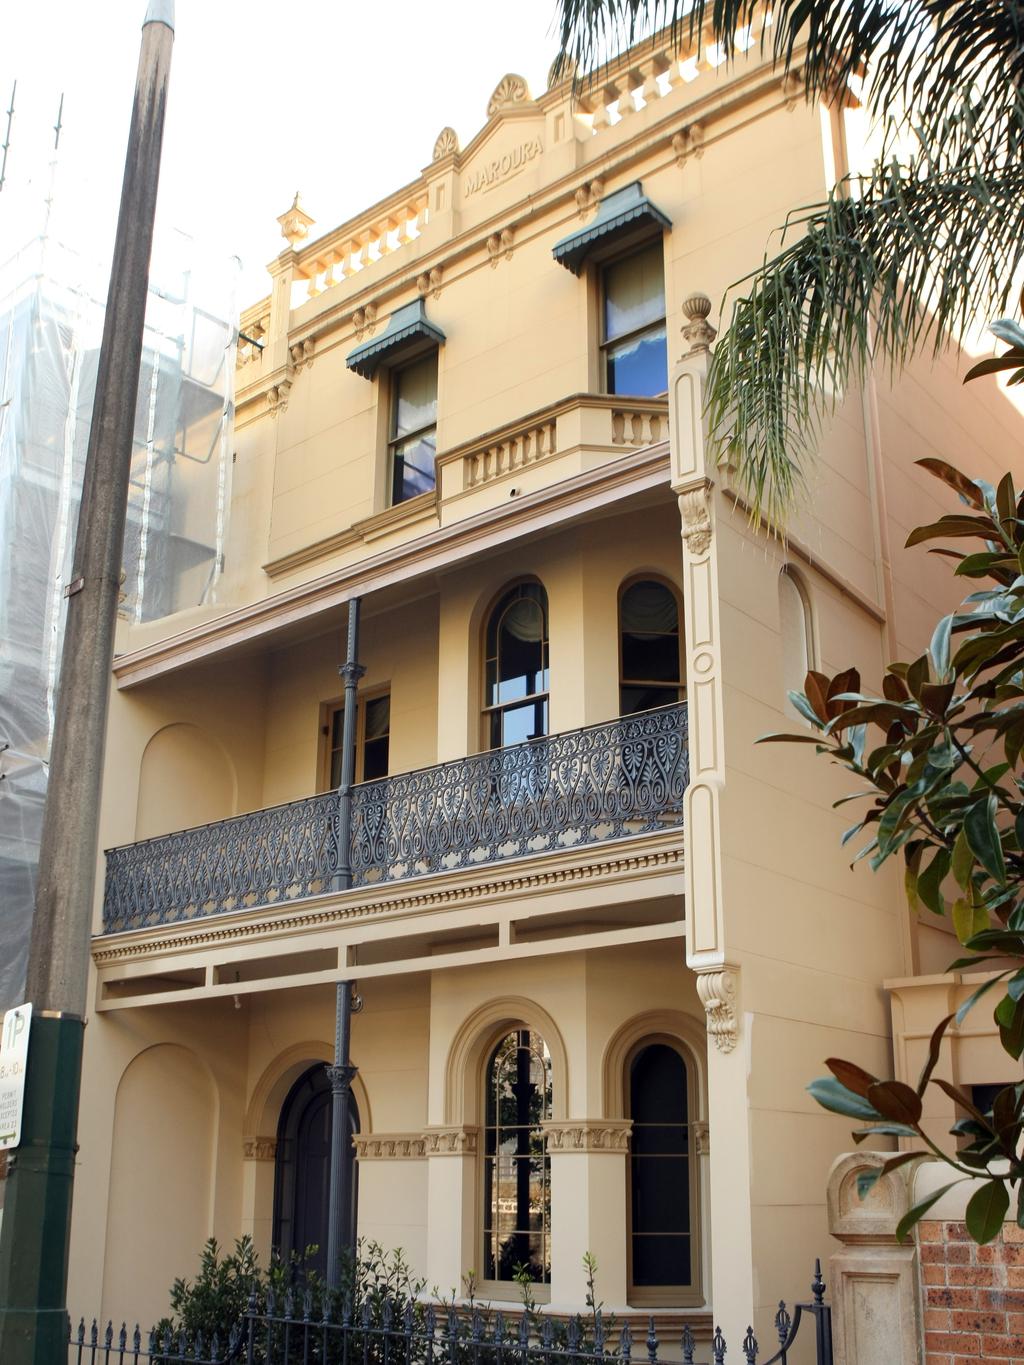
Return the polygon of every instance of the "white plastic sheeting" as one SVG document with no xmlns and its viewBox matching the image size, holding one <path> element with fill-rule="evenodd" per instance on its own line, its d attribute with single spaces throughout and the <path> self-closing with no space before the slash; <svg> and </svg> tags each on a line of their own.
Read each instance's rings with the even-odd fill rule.
<svg viewBox="0 0 1024 1365">
<path fill-rule="evenodd" d="M 65 601 L 94 393 L 105 287 L 77 258 L 50 241 L 40 240 L 0 270 L 0 1011 L 22 1000 L 58 676 Z M 236 320 L 234 298 L 237 261 L 206 267 L 187 238 L 176 235 L 155 248 L 136 416 L 121 613 L 133 621 L 150 620 L 215 600 L 221 571 L 229 490 Z"/>
</svg>

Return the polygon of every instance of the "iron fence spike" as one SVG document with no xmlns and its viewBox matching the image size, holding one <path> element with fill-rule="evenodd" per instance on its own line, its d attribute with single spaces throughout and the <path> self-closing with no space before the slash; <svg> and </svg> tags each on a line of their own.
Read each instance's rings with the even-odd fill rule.
<svg viewBox="0 0 1024 1365">
<path fill-rule="evenodd" d="M 775 1316 L 774 1322 L 780 1346 L 784 1345 L 788 1339 L 792 1321 L 784 1301 L 780 1301 L 778 1310 Z"/>
<path fill-rule="evenodd" d="M 712 1343 L 712 1349 L 714 1365 L 724 1365 L 724 1362 L 727 1349 L 726 1343 L 720 1327 L 715 1327 Z"/>
<path fill-rule="evenodd" d="M 816 1258 L 815 1263 L 815 1270 L 812 1282 L 812 1293 L 815 1305 L 820 1307 L 823 1303 L 825 1290 L 826 1287 L 821 1274 L 821 1263 L 820 1258 Z"/>
<path fill-rule="evenodd" d="M 126 1322 L 123 1321 L 119 1333 L 119 1349 L 123 1352 L 127 1346 L 127 1329 Z"/>
<path fill-rule="evenodd" d="M 90 1335 L 90 1345 L 95 1346 L 98 1344 L 98 1326 L 96 1318 L 92 1319 L 92 1325 Z"/>
<path fill-rule="evenodd" d="M 692 1330 L 689 1324 L 684 1324 L 681 1341 L 683 1362 L 683 1365 L 694 1365 L 694 1360 L 695 1342 Z"/>
<path fill-rule="evenodd" d="M 219 1334 L 215 1331 L 211 1340 L 210 1351 L 210 1355 L 215 1361 L 220 1352 L 220 1343 Z"/>
<path fill-rule="evenodd" d="M 133 1353 L 137 1354 L 140 1352 L 142 1343 L 140 1325 L 136 1323 L 133 1335 L 132 1344 Z"/>
<path fill-rule="evenodd" d="M 632 1352 L 632 1335 L 629 1322 L 625 1322 L 622 1329 L 620 1340 L 620 1354 L 623 1360 L 628 1360 Z"/>
<path fill-rule="evenodd" d="M 311 1321 L 313 1308 L 313 1297 L 312 1290 L 308 1283 L 303 1294 L 303 1319 L 306 1323 Z"/>
<path fill-rule="evenodd" d="M 648 1329 L 646 1343 L 649 1365 L 656 1365 L 658 1350 L 658 1341 L 655 1326 L 654 1316 L 650 1314 L 648 1322 Z"/>
<path fill-rule="evenodd" d="M 746 1365 L 756 1365 L 756 1361 L 758 1352 L 758 1344 L 756 1338 L 753 1333 L 752 1326 L 748 1326 L 747 1332 L 742 1345 L 742 1348 L 744 1352 Z"/>
<path fill-rule="evenodd" d="M 85 1330 L 86 1332 L 84 1317 L 81 1317 L 78 1329 L 77 1342 L 79 1344 L 84 1344 L 85 1336 Z"/>
</svg>

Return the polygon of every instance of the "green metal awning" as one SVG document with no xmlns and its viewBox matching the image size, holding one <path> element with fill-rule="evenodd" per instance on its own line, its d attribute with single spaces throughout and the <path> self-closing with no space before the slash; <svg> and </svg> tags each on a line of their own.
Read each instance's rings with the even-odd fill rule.
<svg viewBox="0 0 1024 1365">
<path fill-rule="evenodd" d="M 426 319 L 424 300 L 418 299 L 393 313 L 384 331 L 380 336 L 360 345 L 346 357 L 347 367 L 367 379 L 372 379 L 380 366 L 444 343 L 446 334 Z"/>
<path fill-rule="evenodd" d="M 553 248 L 554 259 L 576 275 L 580 274 L 585 262 L 595 251 L 614 244 L 617 240 L 646 225 L 663 229 L 671 227 L 671 220 L 644 195 L 641 182 L 637 181 L 602 199 L 596 216 L 589 225 L 561 239 Z"/>
</svg>

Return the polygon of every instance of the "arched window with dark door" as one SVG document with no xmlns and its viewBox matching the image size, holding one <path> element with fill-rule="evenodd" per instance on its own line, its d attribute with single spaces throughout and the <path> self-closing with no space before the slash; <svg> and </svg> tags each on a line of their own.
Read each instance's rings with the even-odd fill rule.
<svg viewBox="0 0 1024 1365">
<path fill-rule="evenodd" d="M 682 1051 L 668 1038 L 647 1040 L 634 1050 L 627 1065 L 626 1086 L 627 1114 L 631 1121 L 629 1168 L 629 1267 L 630 1301 L 638 1305 L 674 1305 L 696 1287 L 694 1220 L 696 1189 L 690 1123 L 692 1078 Z"/>
<path fill-rule="evenodd" d="M 310 1067 L 293 1085 L 282 1106 L 276 1145 L 273 1244 L 286 1262 L 294 1255 L 302 1260 L 304 1268 L 326 1275 L 332 1115 L 332 1097 L 326 1066 L 320 1062 Z M 349 1212 L 351 1240 L 354 1245 L 356 1230 L 358 1168 L 351 1139 L 359 1130 L 359 1117 L 354 1097 L 350 1097 L 350 1138 L 345 1148 L 350 1167 L 351 1202 Z M 312 1247 L 316 1250 L 305 1260 L 305 1252 Z"/>
<path fill-rule="evenodd" d="M 488 1281 L 511 1282 L 520 1266 L 536 1284 L 550 1284 L 550 1165 L 544 1121 L 552 1117 L 552 1064 L 548 1047 L 539 1033 L 519 1026 L 503 1036 L 490 1053 L 485 1075 L 484 1176 L 484 1276 Z"/>
<path fill-rule="evenodd" d="M 619 609 L 620 651 L 620 714 L 627 715 L 680 701 L 684 695 L 681 630 L 678 600 L 672 588 L 657 579 L 641 578 L 628 583 L 621 591 Z"/>
<path fill-rule="evenodd" d="M 488 616 L 484 646 L 485 695 L 484 700 L 485 741 L 492 750 L 548 734 L 549 672 L 548 616 L 547 595 L 542 585 L 534 580 L 514 584 L 503 593 Z"/>
</svg>

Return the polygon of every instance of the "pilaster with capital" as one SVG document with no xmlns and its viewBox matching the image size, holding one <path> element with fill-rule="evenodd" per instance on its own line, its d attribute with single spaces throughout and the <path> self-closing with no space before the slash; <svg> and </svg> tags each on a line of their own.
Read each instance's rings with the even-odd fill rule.
<svg viewBox="0 0 1024 1365">
<path fill-rule="evenodd" d="M 694 1137 L 708 1160 L 710 1225 L 730 1228 L 730 1238 L 712 1238 L 711 1266 L 716 1302 L 728 1303 L 736 1319 L 755 1312 L 751 1207 L 752 1156 L 750 1127 L 735 1121 L 749 1106 L 747 1063 L 743 1041 L 744 1015 L 740 1005 L 741 973 L 730 959 L 723 895 L 722 810 L 726 779 L 722 629 L 719 575 L 721 528 L 727 515 L 705 416 L 705 390 L 714 330 L 708 320 L 711 306 L 706 294 L 694 293 L 684 300 L 683 354 L 670 376 L 670 434 L 671 484 L 679 502 L 685 622 L 689 776 L 683 830 L 686 909 L 686 955 L 705 1014 L 708 1040 L 708 1129 Z"/>
</svg>

